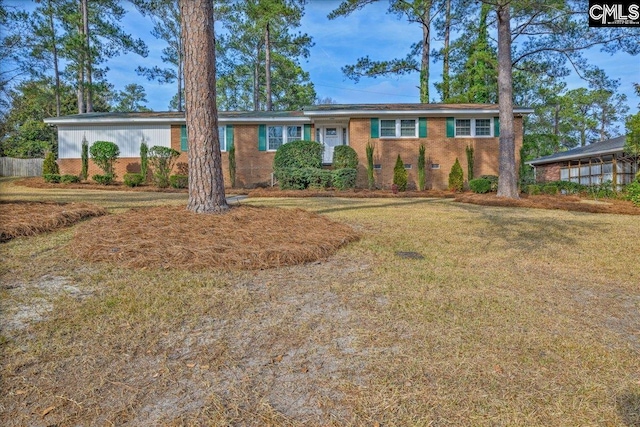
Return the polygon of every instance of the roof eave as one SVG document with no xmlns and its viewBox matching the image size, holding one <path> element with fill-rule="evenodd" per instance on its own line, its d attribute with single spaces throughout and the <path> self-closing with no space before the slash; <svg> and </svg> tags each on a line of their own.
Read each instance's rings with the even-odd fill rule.
<svg viewBox="0 0 640 427">
<path fill-rule="evenodd" d="M 499 114 L 499 109 L 430 109 L 428 110 L 342 110 L 344 111 L 335 110 L 317 111 L 319 110 L 304 111 L 305 116 L 314 117 L 361 117 L 384 116 L 426 116 L 439 117 L 443 116 L 480 115 L 495 115 Z M 522 108 L 518 108 L 513 111 L 514 115 L 532 114 L 534 109 Z"/>
<path fill-rule="evenodd" d="M 618 149 L 609 149 L 590 153 L 574 154 L 575 155 L 562 156 L 551 159 L 541 159 L 524 162 L 532 166 L 536 166 L 555 163 L 570 160 L 574 160 L 584 158 L 594 157 L 598 156 L 615 154 L 620 152 L 624 150 Z"/>
</svg>

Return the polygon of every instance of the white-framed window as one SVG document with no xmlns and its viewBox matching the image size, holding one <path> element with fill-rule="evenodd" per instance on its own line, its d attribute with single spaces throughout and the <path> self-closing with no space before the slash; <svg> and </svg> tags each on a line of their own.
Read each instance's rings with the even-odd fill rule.
<svg viewBox="0 0 640 427">
<path fill-rule="evenodd" d="M 296 126 L 279 125 L 275 126 L 268 126 L 267 131 L 267 143 L 269 151 L 275 151 L 282 145 L 295 140 L 302 140 L 303 131 L 302 126 Z"/>
<path fill-rule="evenodd" d="M 457 118 L 455 121 L 455 137 L 493 137 L 493 120 L 490 118 Z"/>
<path fill-rule="evenodd" d="M 220 150 L 223 152 L 227 151 L 226 130 L 226 126 L 219 126 L 218 129 L 218 133 L 220 146 Z"/>
<path fill-rule="evenodd" d="M 403 119 L 397 118 L 399 119 L 380 119 L 380 138 L 416 138 L 418 135 L 418 120 L 405 118 Z"/>
</svg>

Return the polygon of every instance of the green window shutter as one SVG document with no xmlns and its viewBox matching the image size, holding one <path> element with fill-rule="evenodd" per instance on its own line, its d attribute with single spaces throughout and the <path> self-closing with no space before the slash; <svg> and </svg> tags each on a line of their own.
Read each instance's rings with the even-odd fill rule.
<svg viewBox="0 0 640 427">
<path fill-rule="evenodd" d="M 234 143 L 234 132 L 233 125 L 227 125 L 226 128 L 226 150 L 228 151 L 233 147 Z"/>
<path fill-rule="evenodd" d="M 446 120 L 446 137 L 451 138 L 451 137 L 455 137 L 455 121 L 454 117 L 447 117 Z"/>
<path fill-rule="evenodd" d="M 371 138 L 379 138 L 379 119 L 377 118 L 371 118 L 370 121 L 370 134 Z"/>
<path fill-rule="evenodd" d="M 185 152 L 188 151 L 188 142 L 186 125 L 182 125 L 180 131 L 180 133 L 181 151 Z"/>
<path fill-rule="evenodd" d="M 311 124 L 304 124 L 303 137 L 304 140 L 306 141 L 310 141 L 311 139 Z"/>
<path fill-rule="evenodd" d="M 499 137 L 500 135 L 499 117 L 494 117 L 494 135 L 495 137 Z"/>
<path fill-rule="evenodd" d="M 417 135 L 421 138 L 426 138 L 427 136 L 427 118 L 425 117 L 420 117 L 419 120 L 419 135 Z"/>
<path fill-rule="evenodd" d="M 266 125 L 261 124 L 260 126 L 259 124 L 258 137 L 258 150 L 261 151 L 266 151 L 267 146 L 266 141 Z"/>
</svg>

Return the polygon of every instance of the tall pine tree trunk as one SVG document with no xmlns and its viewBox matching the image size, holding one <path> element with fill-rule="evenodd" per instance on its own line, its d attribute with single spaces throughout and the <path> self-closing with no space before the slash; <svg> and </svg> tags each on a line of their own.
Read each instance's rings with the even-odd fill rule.
<svg viewBox="0 0 640 427">
<path fill-rule="evenodd" d="M 497 6 L 498 30 L 498 78 L 500 131 L 499 144 L 499 182 L 497 196 L 515 199 L 519 198 L 515 154 L 515 129 L 513 115 L 513 98 L 511 44 L 510 11 L 510 2 Z"/>
<path fill-rule="evenodd" d="M 57 42 L 56 35 L 55 27 L 53 17 L 54 13 L 52 7 L 51 0 L 48 0 L 48 18 L 49 28 L 51 32 L 51 41 L 53 60 L 54 71 L 55 87 L 56 115 L 58 118 L 61 114 L 60 84 L 60 76 L 58 60 Z"/>
<path fill-rule="evenodd" d="M 92 75 L 92 58 L 90 48 L 89 22 L 88 15 L 88 0 L 82 0 L 82 17 L 83 21 L 84 49 L 86 53 L 85 60 L 86 71 L 87 87 L 85 88 L 86 102 L 86 112 L 93 112 L 93 98 Z"/>
<path fill-rule="evenodd" d="M 266 110 L 271 112 L 272 108 L 272 100 L 271 77 L 271 72 L 270 37 L 270 26 L 268 21 L 265 30 L 265 73 L 266 95 Z"/>
<path fill-rule="evenodd" d="M 450 38 L 451 16 L 451 0 L 446 0 L 445 5 L 445 15 L 444 38 L 443 61 L 443 75 L 442 98 L 444 102 L 448 102 L 450 91 L 450 67 L 449 63 L 450 51 Z"/>
<path fill-rule="evenodd" d="M 188 143 L 189 177 L 189 197 L 187 209 L 197 213 L 218 213 L 228 210 L 225 196 L 218 128 L 216 97 L 215 52 L 213 5 L 211 0 L 178 0 L 182 18 L 182 31 L 185 61 L 185 100 Z"/>
<path fill-rule="evenodd" d="M 260 65 L 260 48 L 259 44 L 256 48 L 256 60 L 254 64 L 254 68 L 253 73 L 254 73 L 253 80 L 253 107 L 254 111 L 260 111 L 260 84 L 259 79 L 260 73 L 259 69 Z"/>
<path fill-rule="evenodd" d="M 429 76 L 430 54 L 430 14 L 431 2 L 427 2 L 422 18 L 422 56 L 421 61 L 420 84 L 420 103 L 429 103 Z"/>
</svg>

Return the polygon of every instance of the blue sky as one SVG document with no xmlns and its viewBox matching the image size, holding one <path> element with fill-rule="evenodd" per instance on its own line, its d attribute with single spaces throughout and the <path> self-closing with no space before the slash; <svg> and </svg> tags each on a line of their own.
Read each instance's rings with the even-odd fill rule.
<svg viewBox="0 0 640 427">
<path fill-rule="evenodd" d="M 370 103 L 419 102 L 418 75 L 371 79 L 365 78 L 356 83 L 345 78 L 341 70 L 344 65 L 356 63 L 357 58 L 368 55 L 375 60 L 391 59 L 405 56 L 413 43 L 421 39 L 421 27 L 386 13 L 388 3 L 384 1 L 372 4 L 347 16 L 328 21 L 327 14 L 339 4 L 339 0 L 308 0 L 300 30 L 313 37 L 314 45 L 309 59 L 302 62 L 302 67 L 309 72 L 319 97 L 329 97 L 340 103 Z M 112 59 L 107 65 L 110 69 L 107 79 L 119 90 L 127 84 L 135 82 L 145 86 L 149 107 L 157 111 L 166 110 L 170 100 L 175 93 L 175 85 L 161 85 L 155 82 L 150 82 L 134 73 L 138 65 L 163 65 L 160 56 L 164 43 L 151 36 L 152 23 L 150 19 L 142 17 L 130 6 L 131 11 L 122 22 L 126 31 L 145 40 L 149 47 L 149 55 L 146 59 L 136 55 L 124 55 Z M 633 93 L 633 82 L 640 83 L 640 58 L 621 53 L 611 56 L 595 50 L 586 54 L 591 63 L 605 69 L 609 76 L 621 80 L 620 92 L 628 94 L 630 113 L 636 113 L 640 98 Z M 432 83 L 441 79 L 441 63 L 431 63 L 431 99 L 438 99 Z M 569 89 L 585 86 L 584 82 L 575 76 L 567 80 Z M 20 0 L 5 0 L 5 4 L 25 4 Z M 441 47 L 441 41 L 435 40 L 431 43 L 433 48 Z"/>
</svg>

